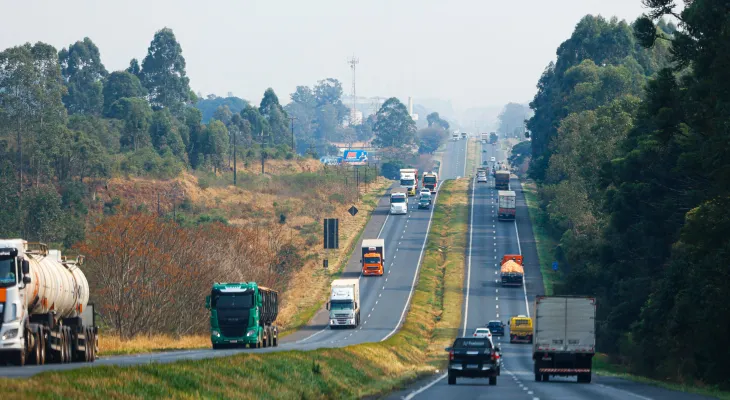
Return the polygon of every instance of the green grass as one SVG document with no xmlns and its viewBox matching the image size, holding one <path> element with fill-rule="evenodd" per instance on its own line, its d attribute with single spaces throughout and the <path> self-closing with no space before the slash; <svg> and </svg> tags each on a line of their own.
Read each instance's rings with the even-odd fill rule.
<svg viewBox="0 0 730 400">
<path fill-rule="evenodd" d="M 480 155 L 480 148 L 479 141 L 472 138 L 467 140 L 467 156 L 466 167 L 465 171 L 467 176 L 471 176 L 476 174 L 476 168 L 480 166 L 479 162 L 481 158 Z"/>
<path fill-rule="evenodd" d="M 555 283 L 560 281 L 562 275 L 560 271 L 556 272 L 552 270 L 552 263 L 555 259 L 554 254 L 554 250 L 557 244 L 555 240 L 549 235 L 541 220 L 538 216 L 540 211 L 537 196 L 537 191 L 535 183 L 531 181 L 523 181 L 522 186 L 527 205 L 534 237 L 535 237 L 541 273 L 543 280 L 545 295 L 553 295 Z"/>
<path fill-rule="evenodd" d="M 730 400 L 730 392 L 723 391 L 713 386 L 704 386 L 695 384 L 691 385 L 661 381 L 635 375 L 628 373 L 628 369 L 620 365 L 611 362 L 606 354 L 597 353 L 593 360 L 593 369 L 599 375 L 616 377 L 671 390 L 708 396 L 726 400 Z"/>
<path fill-rule="evenodd" d="M 229 357 L 164 364 L 152 364 L 129 367 L 108 366 L 44 373 L 28 379 L 0 379 L 4 398 L 105 399 L 179 398 L 254 399 L 264 398 L 281 399 L 343 399 L 377 395 L 396 389 L 417 378 L 432 374 L 443 366 L 445 359 L 443 349 L 455 336 L 461 316 L 468 203 L 466 191 L 468 180 L 445 182 L 441 188 L 427 247 L 407 318 L 401 330 L 385 342 L 361 344 L 337 349 L 323 349 L 306 352 L 293 351 L 259 354 L 244 353 Z"/>
</svg>

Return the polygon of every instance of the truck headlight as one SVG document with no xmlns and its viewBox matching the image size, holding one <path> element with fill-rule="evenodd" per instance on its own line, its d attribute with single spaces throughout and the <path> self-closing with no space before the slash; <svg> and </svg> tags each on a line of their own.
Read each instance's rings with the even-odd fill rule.
<svg viewBox="0 0 730 400">
<path fill-rule="evenodd" d="M 221 336 L 219 332 L 215 330 L 213 330 L 212 332 L 211 330 L 211 335 L 216 337 L 220 337 Z"/>
<path fill-rule="evenodd" d="M 347 322 L 350 324 L 355 324 L 355 319 L 351 319 Z"/>
<path fill-rule="evenodd" d="M 253 336 L 257 334 L 257 330 L 255 329 L 251 329 L 247 332 L 246 336 L 249 337 Z"/>
<path fill-rule="evenodd" d="M 11 330 L 7 330 L 2 336 L 3 341 L 4 340 L 11 339 L 15 338 L 18 334 L 19 329 L 9 329 Z"/>
<path fill-rule="evenodd" d="M 336 320 L 335 319 L 331 319 L 330 322 L 331 325 L 335 325 L 336 324 Z"/>
</svg>

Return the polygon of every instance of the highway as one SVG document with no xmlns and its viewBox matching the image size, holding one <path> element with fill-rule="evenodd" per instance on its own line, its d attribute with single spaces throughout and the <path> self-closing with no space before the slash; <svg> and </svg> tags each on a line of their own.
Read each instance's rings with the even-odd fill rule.
<svg viewBox="0 0 730 400">
<path fill-rule="evenodd" d="M 415 199 L 410 198 L 409 211 L 406 215 L 389 215 L 389 199 L 387 195 L 382 197 L 365 228 L 362 238 L 384 238 L 386 246 L 386 271 L 383 277 L 361 277 L 359 242 L 355 247 L 341 278 L 360 278 L 361 292 L 361 325 L 355 329 L 342 329 L 332 330 L 327 327 L 328 315 L 324 308 L 318 312 L 309 324 L 300 330 L 282 339 L 280 346 L 275 348 L 214 350 L 210 349 L 177 351 L 121 356 L 102 357 L 94 363 L 49 364 L 42 366 L 0 367 L 0 377 L 26 377 L 50 370 L 65 370 L 103 365 L 135 365 L 153 362 L 173 362 L 181 360 L 194 360 L 231 355 L 243 352 L 266 352 L 288 350 L 309 350 L 326 347 L 340 347 L 358 343 L 382 341 L 394 334 L 403 322 L 415 283 L 433 211 L 417 209 Z M 442 161 L 439 176 L 440 181 L 464 176 L 466 165 L 466 140 L 447 142 Z M 438 193 L 434 201 L 438 202 Z"/>
<path fill-rule="evenodd" d="M 542 279 L 539 269 L 538 256 L 524 197 L 519 180 L 512 179 L 509 186 L 517 193 L 517 216 L 515 222 L 497 221 L 497 195 L 492 176 L 487 183 L 474 183 L 470 194 L 471 206 L 465 284 L 465 297 L 461 329 L 462 335 L 471 335 L 475 328 L 483 326 L 491 319 L 500 319 L 506 324 L 510 317 L 519 314 L 534 315 L 534 297 L 543 293 Z M 578 384 L 574 378 L 551 378 L 550 382 L 535 382 L 530 344 L 510 344 L 508 335 L 505 339 L 496 336 L 494 343 L 501 347 L 503 358 L 502 371 L 496 386 L 488 386 L 488 379 L 457 378 L 457 385 L 448 385 L 445 374 L 417 382 L 405 390 L 391 394 L 388 398 L 397 399 L 438 399 L 457 398 L 461 400 L 489 398 L 524 400 L 567 399 L 644 399 L 703 399 L 707 397 L 674 391 L 613 377 L 594 376 L 592 384 Z M 499 263 L 503 254 L 521 253 L 524 257 L 526 279 L 523 288 L 502 288 L 498 283 Z M 506 154 L 497 146 L 483 144 L 482 160 L 489 161 L 492 156 L 498 161 L 506 161 Z"/>
</svg>

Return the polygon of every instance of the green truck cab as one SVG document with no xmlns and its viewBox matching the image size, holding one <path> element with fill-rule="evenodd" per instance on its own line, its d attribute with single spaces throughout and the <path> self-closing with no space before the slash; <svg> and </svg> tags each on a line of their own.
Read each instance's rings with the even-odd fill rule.
<svg viewBox="0 0 730 400">
<path fill-rule="evenodd" d="M 211 311 L 210 318 L 210 326 L 211 340 L 213 349 L 236 346 L 253 348 L 272 347 L 278 346 L 278 328 L 274 323 L 278 314 L 278 292 L 261 286 L 254 282 L 243 282 L 239 283 L 214 283 L 210 295 L 206 297 L 206 308 Z"/>
</svg>

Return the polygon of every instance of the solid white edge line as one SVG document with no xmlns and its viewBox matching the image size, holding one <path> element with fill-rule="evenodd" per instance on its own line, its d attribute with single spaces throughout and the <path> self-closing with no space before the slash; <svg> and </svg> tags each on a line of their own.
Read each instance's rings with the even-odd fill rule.
<svg viewBox="0 0 730 400">
<path fill-rule="evenodd" d="M 467 319 L 468 313 L 468 304 L 470 285 L 471 259 L 472 249 L 473 232 L 474 200 L 476 188 L 475 176 L 472 183 L 472 199 L 470 221 L 470 232 L 469 247 L 467 279 L 467 289 L 465 297 L 464 324 L 462 336 L 466 334 Z M 445 373 L 434 380 L 425 386 L 411 393 L 403 398 L 406 400 L 411 400 L 417 395 L 427 390 L 446 377 L 449 374 Z M 468 155 L 468 144 L 467 142 L 466 152 Z M 429 230 L 430 228 L 430 221 L 429 223 Z M 419 266 L 420 264 L 420 257 L 419 259 Z M 466 169 L 464 169 L 465 173 Z"/>
<path fill-rule="evenodd" d="M 417 395 L 427 390 L 438 382 L 448 376 L 447 375 L 446 373 L 445 373 L 425 386 L 411 393 L 405 397 L 404 396 L 404 400 L 410 400 L 414 398 Z"/>
<path fill-rule="evenodd" d="M 528 298 L 526 292 L 526 276 L 523 276 L 523 285 L 522 285 L 525 302 L 526 308 L 526 313 L 529 319 L 530 315 L 529 303 Z M 522 255 L 518 228 L 516 222 L 516 218 L 514 222 L 514 223 L 517 240 L 519 254 Z"/>
<path fill-rule="evenodd" d="M 398 322 L 392 331 L 385 336 L 380 342 L 384 341 L 397 332 L 403 320 L 409 305 L 419 273 L 422 259 L 430 230 L 433 215 L 438 197 L 443 181 L 439 182 L 437 193 L 432 203 L 432 205 L 429 220 L 422 247 L 417 263 L 417 268 L 414 274 L 414 277 L 411 285 L 409 294 Z"/>
<path fill-rule="evenodd" d="M 472 188 L 472 201 L 471 206 L 469 232 L 469 247 L 467 267 L 467 285 L 465 295 L 464 322 L 462 336 L 466 335 L 467 324 L 468 320 L 469 299 L 470 287 L 470 283 L 472 256 L 473 230 L 474 208 L 474 203 L 476 188 L 476 181 L 473 177 Z"/>
</svg>

